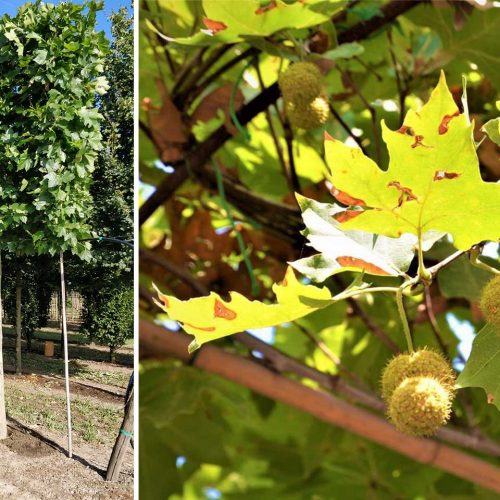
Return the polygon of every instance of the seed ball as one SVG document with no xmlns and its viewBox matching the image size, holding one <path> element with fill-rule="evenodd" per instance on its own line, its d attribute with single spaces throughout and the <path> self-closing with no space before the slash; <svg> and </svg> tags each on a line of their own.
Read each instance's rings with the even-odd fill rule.
<svg viewBox="0 0 500 500">
<path fill-rule="evenodd" d="M 437 380 L 431 377 L 411 377 L 404 380 L 395 390 L 391 398 L 388 410 L 388 417 L 398 429 L 406 434 L 418 436 L 428 436 L 433 434 L 449 420 L 451 411 L 451 403 L 454 393 Z"/>
<path fill-rule="evenodd" d="M 449 363 L 437 352 L 427 349 L 420 349 L 411 354 L 399 354 L 392 359 L 383 371 L 381 383 L 382 389 L 382 397 L 388 404 L 393 393 L 403 380 L 409 377 L 418 377 L 420 376 L 431 377 L 437 380 L 452 392 L 455 380 L 454 373 Z"/>
<path fill-rule="evenodd" d="M 480 308 L 487 322 L 499 328 L 500 328 L 500 274 L 489 281 L 484 287 L 481 294 L 480 303 Z"/>
<path fill-rule="evenodd" d="M 327 122 L 329 115 L 329 108 L 328 101 L 322 96 L 315 98 L 312 102 L 305 105 L 297 105 L 291 102 L 286 102 L 286 113 L 291 124 L 295 127 L 307 130 L 319 127 Z"/>
<path fill-rule="evenodd" d="M 285 101 L 294 103 L 295 105 L 304 106 L 312 101 L 320 95 L 322 84 L 322 76 L 320 70 L 315 64 L 308 62 L 298 62 L 289 66 L 285 72 L 281 73 L 278 79 L 278 83 L 282 94 Z"/>
</svg>

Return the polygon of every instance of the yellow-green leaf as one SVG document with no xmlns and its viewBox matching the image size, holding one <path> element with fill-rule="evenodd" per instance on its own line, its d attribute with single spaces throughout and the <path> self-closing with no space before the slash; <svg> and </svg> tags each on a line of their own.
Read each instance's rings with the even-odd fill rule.
<svg viewBox="0 0 500 500">
<path fill-rule="evenodd" d="M 407 233 L 422 235 L 431 230 L 443 231 L 452 235 L 456 248 L 466 250 L 476 243 L 486 240 L 497 240 L 500 236 L 500 185 L 483 181 L 480 176 L 479 165 L 472 136 L 473 124 L 468 124 L 465 116 L 460 113 L 446 84 L 443 72 L 438 84 L 426 105 L 419 112 L 410 110 L 405 117 L 404 124 L 398 131 L 391 131 L 382 121 L 382 133 L 390 154 L 389 168 L 384 172 L 358 149 L 351 148 L 328 136 L 325 141 L 325 149 L 335 195 L 340 202 L 365 207 L 363 213 L 342 224 L 344 229 L 357 229 L 394 237 Z"/>
<path fill-rule="evenodd" d="M 186 332 L 195 336 L 195 340 L 190 345 L 191 352 L 205 343 L 231 334 L 253 328 L 261 328 L 276 325 L 294 320 L 333 303 L 330 291 L 326 287 L 320 288 L 310 285 L 301 284 L 297 279 L 292 269 L 288 268 L 283 283 L 273 285 L 273 290 L 277 299 L 277 304 L 266 304 L 262 302 L 251 300 L 236 292 L 230 292 L 230 301 L 226 301 L 217 294 L 212 292 L 209 296 L 195 298 L 185 301 L 164 294 L 157 290 L 159 299 L 157 303 L 168 315 L 170 319 L 180 322 Z"/>
</svg>

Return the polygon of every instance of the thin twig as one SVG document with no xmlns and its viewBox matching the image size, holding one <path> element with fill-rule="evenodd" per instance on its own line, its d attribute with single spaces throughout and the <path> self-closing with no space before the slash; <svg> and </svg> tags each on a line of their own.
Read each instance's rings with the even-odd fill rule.
<svg viewBox="0 0 500 500">
<path fill-rule="evenodd" d="M 431 327 L 442 352 L 444 355 L 448 356 L 448 350 L 447 346 L 443 340 L 440 329 L 438 324 L 433 310 L 432 299 L 430 291 L 430 288 L 427 284 L 424 288 L 425 308 Z"/>
<path fill-rule="evenodd" d="M 271 113 L 268 107 L 265 111 L 266 117 L 276 150 L 283 174 L 287 181 L 289 188 L 292 193 L 294 189 L 291 177 L 284 157 L 284 153 L 279 140 L 276 129 L 273 122 Z M 260 69 L 259 61 L 257 60 L 255 63 L 255 67 L 261 89 L 262 91 L 265 87 Z"/>
<path fill-rule="evenodd" d="M 246 59 L 257 54 L 257 50 L 254 48 L 250 48 L 245 51 L 239 54 L 235 57 L 223 65 L 211 74 L 204 80 L 195 87 L 192 90 L 186 100 L 187 105 L 194 101 L 206 88 L 220 76 L 241 61 Z"/>
<path fill-rule="evenodd" d="M 380 326 L 375 323 L 372 318 L 368 315 L 354 298 L 348 298 L 347 301 L 351 307 L 355 315 L 359 317 L 371 332 L 388 347 L 388 349 L 394 353 L 398 353 L 401 351 L 397 345 Z"/>
<path fill-rule="evenodd" d="M 293 191 L 301 194 L 301 189 L 299 179 L 296 172 L 293 149 L 293 132 L 289 122 L 285 117 L 284 124 L 284 134 L 287 147 L 289 169 Z"/>
<path fill-rule="evenodd" d="M 396 77 L 396 83 L 398 91 L 399 100 L 400 108 L 400 125 L 402 125 L 404 121 L 405 113 L 405 100 L 407 92 L 407 87 L 403 88 L 403 86 L 395 54 L 393 49 L 393 45 L 392 32 L 390 28 L 387 32 L 387 35 L 389 43 L 389 50 Z"/>
<path fill-rule="evenodd" d="M 427 269 L 427 270 L 430 274 L 433 279 L 441 269 L 460 257 L 466 253 L 467 252 L 461 250 L 454 253 L 433 266 Z"/>
<path fill-rule="evenodd" d="M 339 113 L 335 110 L 331 102 L 329 102 L 329 105 L 330 111 L 342 127 L 347 133 L 357 144 L 363 153 L 364 154 L 366 155 L 366 151 L 362 144 L 361 139 L 354 134 L 348 125 L 343 119 Z"/>
<path fill-rule="evenodd" d="M 329 349 L 329 347 L 320 339 L 313 334 L 307 329 L 299 323 L 295 322 L 295 326 L 314 343 L 319 350 L 337 367 L 338 371 L 362 386 L 365 386 L 364 382 L 357 375 L 346 368 L 342 363 L 339 357 Z"/>
<path fill-rule="evenodd" d="M 373 107 L 361 92 L 357 84 L 349 74 L 345 72 L 344 74 L 346 75 L 349 81 L 349 84 L 352 89 L 358 96 L 366 107 L 369 112 L 371 117 L 373 133 L 375 149 L 375 154 L 377 163 L 380 164 L 381 158 L 381 147 L 377 124 L 377 115 L 376 111 Z"/>
</svg>

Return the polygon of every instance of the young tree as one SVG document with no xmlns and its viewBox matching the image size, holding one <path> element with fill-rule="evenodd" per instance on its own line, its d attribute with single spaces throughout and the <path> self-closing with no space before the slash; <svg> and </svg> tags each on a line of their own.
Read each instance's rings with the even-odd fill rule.
<svg viewBox="0 0 500 500">
<path fill-rule="evenodd" d="M 80 5 L 64 2 L 58 5 L 38 1 L 21 6 L 15 17 L 4 15 L 0 20 L 0 136 L 1 190 L 0 219 L 0 248 L 22 255 L 61 254 L 66 251 L 76 255 L 85 260 L 90 258 L 90 245 L 86 240 L 92 236 L 89 220 L 91 209 L 90 183 L 100 145 L 100 114 L 95 106 L 95 95 L 105 93 L 108 84 L 102 74 L 103 60 L 107 45 L 104 34 L 95 32 L 96 12 L 99 8 L 99 2 L 89 0 Z"/>
</svg>

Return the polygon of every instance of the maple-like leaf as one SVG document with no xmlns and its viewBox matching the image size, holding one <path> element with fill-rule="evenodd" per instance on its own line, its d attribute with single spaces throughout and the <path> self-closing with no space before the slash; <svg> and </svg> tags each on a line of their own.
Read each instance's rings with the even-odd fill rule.
<svg viewBox="0 0 500 500">
<path fill-rule="evenodd" d="M 170 319 L 180 322 L 185 331 L 195 336 L 195 340 L 189 345 L 189 350 L 193 351 L 205 343 L 246 329 L 267 327 L 291 321 L 304 316 L 314 311 L 332 304 L 332 297 L 330 292 L 326 287 L 320 288 L 310 285 L 301 284 L 297 279 L 292 269 L 288 268 L 283 283 L 273 285 L 273 290 L 276 295 L 277 304 L 266 304 L 262 302 L 250 300 L 236 292 L 230 292 L 230 301 L 225 301 L 216 293 L 183 301 L 172 296 L 166 295 L 157 290 L 159 299 L 157 303 L 167 314 Z"/>
<path fill-rule="evenodd" d="M 299 29 L 317 25 L 329 20 L 333 14 L 340 10 L 344 2 L 343 0 L 309 0 L 305 2 L 301 1 L 290 4 L 282 0 L 273 0 L 263 6 L 261 0 L 203 0 L 202 4 L 205 15 L 203 19 L 204 29 L 190 37 L 171 38 L 168 34 L 159 33 L 156 27 L 150 22 L 146 21 L 149 27 L 163 38 L 180 45 L 205 45 L 225 43 L 236 43 L 243 40 L 247 37 L 264 37 L 287 28 Z"/>
<path fill-rule="evenodd" d="M 382 121 L 382 133 L 390 154 L 390 162 L 387 171 L 382 170 L 358 149 L 349 147 L 329 136 L 325 140 L 325 149 L 335 195 L 342 203 L 364 207 L 359 215 L 343 223 L 344 230 L 358 229 L 397 238 L 406 232 L 421 236 L 432 230 L 450 233 L 457 249 L 466 250 L 480 241 L 500 239 L 500 184 L 484 182 L 481 178 L 473 137 L 473 127 L 459 111 L 446 84 L 445 76 L 442 72 L 439 82 L 425 106 L 419 111 L 410 110 L 405 117 L 404 124 L 398 131 L 391 131 Z"/>
<path fill-rule="evenodd" d="M 349 212 L 337 205 L 321 203 L 297 194 L 296 197 L 302 212 L 302 216 L 306 228 L 302 233 L 309 241 L 312 247 L 322 253 L 301 259 L 290 264 L 301 273 L 319 282 L 334 274 L 345 271 L 365 272 L 369 274 L 383 276 L 396 276 L 403 275 L 408 268 L 414 256 L 417 241 L 414 235 L 406 234 L 399 238 L 390 238 L 362 231 L 344 231 L 340 223 L 344 218 L 355 216 L 359 212 L 355 211 Z"/>
</svg>

